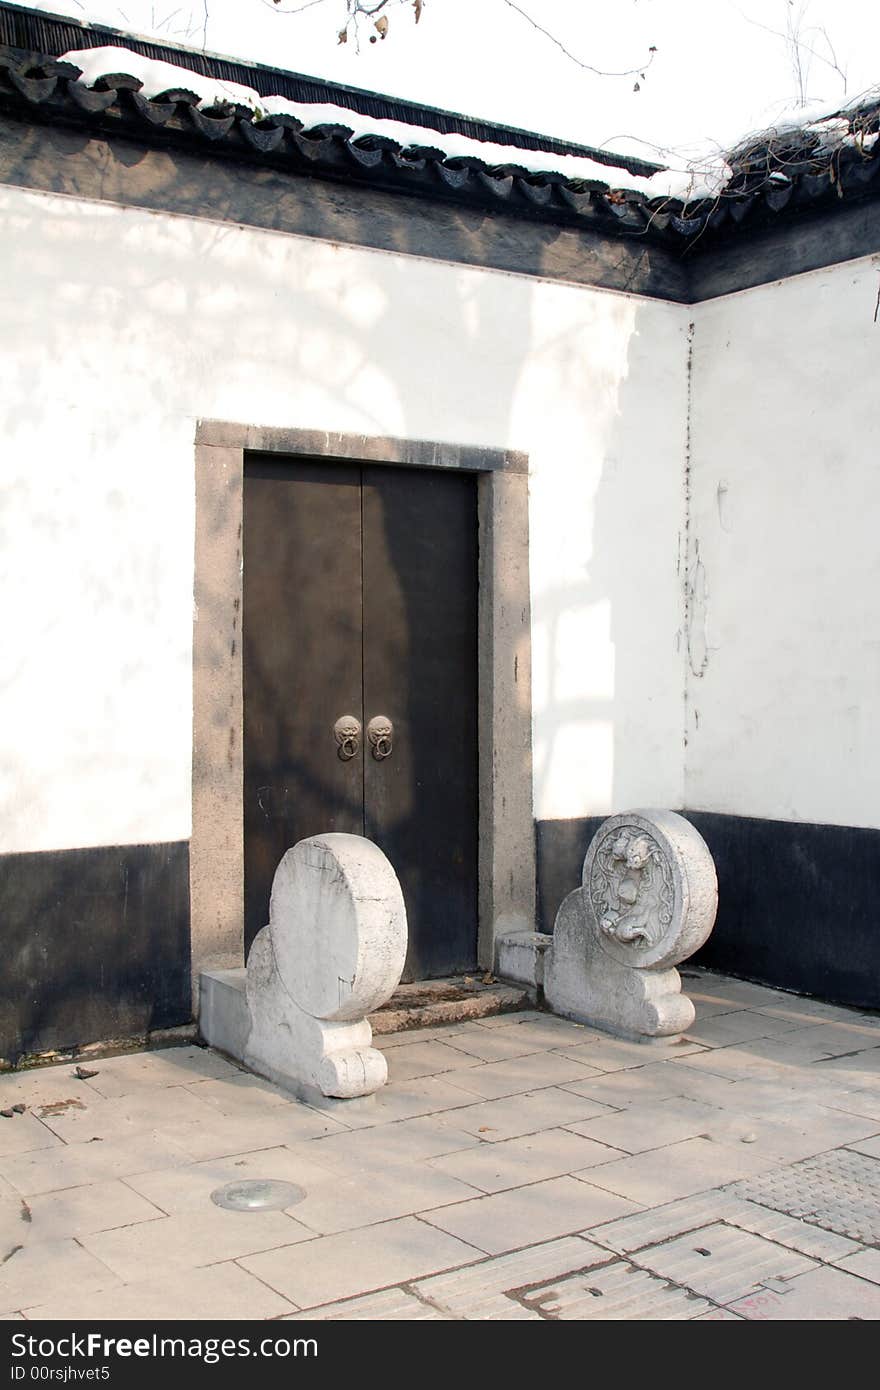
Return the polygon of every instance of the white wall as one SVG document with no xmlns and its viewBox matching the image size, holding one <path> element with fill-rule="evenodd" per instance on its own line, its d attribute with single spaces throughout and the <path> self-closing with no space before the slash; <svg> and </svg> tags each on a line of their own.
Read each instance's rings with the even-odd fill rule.
<svg viewBox="0 0 880 1390">
<path fill-rule="evenodd" d="M 788 820 L 880 827 L 880 466 L 880 393 L 876 384 L 880 323 L 875 321 L 880 283 L 880 257 L 815 272 L 701 305 L 694 314 L 691 452 L 691 575 L 696 593 L 691 608 L 685 803 L 687 807 Z"/>
<path fill-rule="evenodd" d="M 7 851 L 182 839 L 190 833 L 191 664 L 194 428 L 198 417 L 271 425 L 386 434 L 525 450 L 530 453 L 534 638 L 536 814 L 544 818 L 596 814 L 634 804 L 681 804 L 683 780 L 679 544 L 685 411 L 686 312 L 679 307 L 503 274 L 7 188 L 0 192 L 0 439 L 3 498 L 4 717 L 0 731 L 0 846 Z"/>
</svg>

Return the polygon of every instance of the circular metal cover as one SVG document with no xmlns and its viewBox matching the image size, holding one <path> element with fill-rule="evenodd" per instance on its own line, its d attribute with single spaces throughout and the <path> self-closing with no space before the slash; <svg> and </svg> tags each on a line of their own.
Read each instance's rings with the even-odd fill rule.
<svg viewBox="0 0 880 1390">
<path fill-rule="evenodd" d="M 306 1195 L 305 1190 L 293 1183 L 277 1180 L 250 1179 L 231 1182 L 211 1193 L 211 1200 L 220 1207 L 228 1210 L 248 1212 L 268 1210 L 282 1210 L 302 1201 Z"/>
</svg>

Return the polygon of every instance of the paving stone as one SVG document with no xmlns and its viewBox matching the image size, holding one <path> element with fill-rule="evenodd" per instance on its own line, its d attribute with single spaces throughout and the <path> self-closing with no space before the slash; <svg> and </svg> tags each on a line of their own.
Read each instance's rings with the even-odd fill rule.
<svg viewBox="0 0 880 1390">
<path fill-rule="evenodd" d="M 850 1088 L 846 1085 L 832 1084 L 826 1089 L 822 1086 L 814 1087 L 814 1099 L 826 1107 L 880 1121 L 880 1093 Z"/>
<path fill-rule="evenodd" d="M 781 1004 L 794 998 L 781 991 L 747 981 L 736 980 L 730 977 L 716 976 L 712 982 L 706 985 L 704 992 L 706 996 L 719 1001 L 733 1000 L 742 1007 L 758 1009 Z"/>
<path fill-rule="evenodd" d="M 425 1303 L 413 1295 L 399 1288 L 394 1288 L 312 1309 L 305 1313 L 286 1314 L 281 1320 L 305 1320 L 309 1321 L 334 1320 L 450 1320 L 448 1315 Z"/>
<path fill-rule="evenodd" d="M 57 1146 L 61 1141 L 49 1126 L 31 1113 L 25 1113 L 12 1119 L 0 1118 L 0 1157 L 9 1156 Z"/>
<path fill-rule="evenodd" d="M 877 1122 L 812 1105 L 785 1101 L 777 1107 L 767 1106 L 763 1113 L 753 1114 L 733 1109 L 716 1112 L 717 1118 L 705 1124 L 704 1131 L 709 1138 L 728 1143 L 746 1142 L 754 1145 L 755 1149 L 791 1162 L 818 1154 L 866 1134 L 876 1127 Z"/>
<path fill-rule="evenodd" d="M 630 1153 L 635 1153 L 658 1148 L 705 1133 L 713 1122 L 717 1122 L 720 1113 L 717 1109 L 687 1098 L 676 1097 L 660 1100 L 653 1104 L 636 1104 L 621 1112 L 572 1124 L 567 1127 L 576 1132 Z"/>
<path fill-rule="evenodd" d="M 561 1175 L 599 1163 L 606 1163 L 618 1153 L 605 1145 L 561 1129 L 550 1129 L 536 1134 L 524 1136 L 431 1160 L 431 1167 L 460 1179 L 483 1192 L 492 1193 Z"/>
<path fill-rule="evenodd" d="M 146 1171 L 152 1168 L 167 1168 L 189 1161 L 189 1156 L 179 1146 L 152 1133 L 147 1132 L 133 1138 L 116 1141 L 71 1144 L 0 1160 L 0 1171 L 14 1188 L 26 1195 L 84 1185 Z"/>
<path fill-rule="evenodd" d="M 580 1081 L 597 1074 L 597 1070 L 559 1053 L 544 1051 L 538 1053 L 495 1063 L 484 1064 L 456 1074 L 456 1085 L 469 1093 L 471 1105 L 474 1095 L 489 1099 L 535 1090 L 547 1086 L 558 1086 L 576 1080 Z"/>
<path fill-rule="evenodd" d="M 345 1109 L 349 1102 L 339 1101 L 314 1102 L 313 1108 L 322 1113 L 326 1113 L 343 1122 L 346 1128 L 353 1130 L 391 1124 L 410 1118 L 440 1113 L 473 1103 L 472 1092 L 463 1089 L 463 1078 L 473 1075 L 480 1067 L 453 1072 L 454 1084 L 449 1076 L 416 1078 L 409 1081 L 388 1084 L 368 1099 L 370 1103 L 356 1109 Z"/>
<path fill-rule="evenodd" d="M 847 1147 L 868 1156 L 880 1159 L 880 1133 L 871 1137 L 864 1138 L 850 1142 Z"/>
<path fill-rule="evenodd" d="M 783 1074 L 764 1075 L 727 1082 L 717 1089 L 715 1103 L 718 1108 L 736 1117 L 765 1115 L 775 1120 L 796 1118 L 804 1106 L 826 1105 L 826 1098 L 819 1099 L 819 1090 L 809 1073 L 788 1076 Z M 707 1082 L 711 1080 L 722 1081 L 720 1077 L 710 1078 L 707 1072 L 702 1079 Z M 675 1070 L 686 1070 L 676 1066 Z"/>
<path fill-rule="evenodd" d="M 779 1019 L 767 1014 L 762 1015 L 753 1010 L 738 1010 L 731 1012 L 716 1014 L 707 1019 L 697 1019 L 685 1036 L 691 1041 L 710 1047 L 721 1047 L 789 1033 L 792 1027 L 790 1020 Z"/>
<path fill-rule="evenodd" d="M 590 1233 L 590 1238 L 621 1254 L 626 1254 L 707 1225 L 719 1220 L 734 1222 L 742 1215 L 747 1215 L 752 1204 L 723 1192 L 713 1190 L 700 1195 L 682 1199 L 593 1228 Z"/>
<path fill-rule="evenodd" d="M 521 1024 L 518 1028 L 474 1029 L 471 1033 L 458 1035 L 454 1042 L 456 1048 L 474 1058 L 484 1062 L 502 1061 L 543 1051 L 550 1050 L 547 1044 L 533 1040 L 531 1035 Z M 554 1045 L 558 1045 L 558 1038 L 554 1038 Z"/>
<path fill-rule="evenodd" d="M 61 1288 L 75 1288 L 87 1294 L 117 1284 L 118 1280 L 110 1269 L 72 1239 L 59 1239 L 24 1244 L 15 1253 L 5 1252 L 6 1258 L 0 1267 L 0 1312 L 20 1311 L 45 1297 L 46 1293 Z"/>
<path fill-rule="evenodd" d="M 687 1068 L 685 1060 L 680 1063 L 656 1062 L 634 1070 L 618 1071 L 585 1081 L 565 1084 L 565 1089 L 602 1101 L 616 1108 L 625 1108 L 635 1103 L 652 1102 L 673 1097 L 684 1097 L 705 1102 L 711 1105 L 720 1105 L 723 1097 L 729 1095 L 735 1085 L 733 1081 Z"/>
<path fill-rule="evenodd" d="M 23 1104 L 38 1118 L 42 1118 L 42 1111 L 47 1107 L 83 1105 L 93 1101 L 98 1094 L 90 1083 L 78 1080 L 73 1076 L 70 1064 L 42 1067 L 0 1074 L 0 1108 L 10 1108 L 16 1104 Z"/>
<path fill-rule="evenodd" d="M 170 1134 L 175 1127 L 210 1126 L 216 1118 L 216 1110 L 183 1086 L 143 1087 L 132 1093 L 110 1099 L 94 1094 L 88 1104 L 72 1107 L 54 1115 L 47 1115 L 42 1123 L 66 1143 L 87 1142 L 97 1138 L 103 1140 L 120 1140 L 148 1131 L 162 1130 Z"/>
<path fill-rule="evenodd" d="M 763 1171 L 776 1165 L 776 1160 L 754 1152 L 753 1147 L 737 1147 L 700 1138 L 693 1138 L 656 1150 L 651 1150 L 586 1170 L 583 1176 L 590 1183 L 617 1193 L 643 1206 L 657 1205 L 729 1182 L 735 1177 Z"/>
<path fill-rule="evenodd" d="M 880 1320 L 880 1288 L 854 1275 L 829 1266 L 822 1266 L 791 1280 L 788 1291 L 783 1294 L 773 1290 L 759 1290 L 731 1305 L 731 1310 L 747 1320 L 815 1321 L 820 1320 Z"/>
<path fill-rule="evenodd" d="M 244 1142 L 250 1151 L 297 1145 L 323 1136 L 349 1133 L 349 1129 L 330 1116 L 326 1116 L 304 1105 L 268 1106 L 265 1113 L 257 1111 L 244 1122 L 240 1117 L 231 1117 L 217 1112 L 204 1123 L 192 1121 L 159 1127 L 155 1133 L 185 1152 L 189 1161 L 206 1160 L 240 1154 Z"/>
<path fill-rule="evenodd" d="M 540 1320 L 540 1314 L 523 1306 L 509 1293 L 609 1260 L 608 1251 L 574 1236 L 534 1246 L 449 1273 L 418 1282 L 415 1287 L 419 1294 L 452 1315 L 469 1320 Z"/>
<path fill-rule="evenodd" d="M 0 1198 L 0 1258 L 15 1246 L 29 1243 L 32 1238 L 32 1233 L 29 1221 L 30 1208 L 25 1198 L 17 1195 L 10 1198 Z"/>
<path fill-rule="evenodd" d="M 808 1084 L 807 1064 L 794 1059 L 770 1058 L 754 1053 L 750 1049 L 761 1045 L 757 1043 L 718 1048 L 707 1049 L 698 1055 L 692 1055 L 670 1064 L 685 1071 L 724 1078 L 730 1081 L 749 1081 L 763 1080 L 792 1086 L 797 1082 Z"/>
<path fill-rule="evenodd" d="M 642 1249 L 632 1258 L 635 1263 L 672 1282 L 724 1304 L 744 1296 L 769 1279 L 789 1279 L 815 1267 L 814 1262 L 799 1253 L 746 1231 L 717 1222 L 672 1240 Z"/>
<path fill-rule="evenodd" d="M 246 1122 L 253 1113 L 263 1111 L 270 1107 L 289 1107 L 298 1108 L 299 1103 L 289 1094 L 261 1077 L 238 1073 L 233 1076 L 194 1080 L 186 1087 L 194 1097 L 227 1116 L 240 1118 Z"/>
<path fill-rule="evenodd" d="M 864 1021 L 865 1016 L 857 1011 L 801 996 L 787 995 L 775 1003 L 760 1007 L 760 1012 L 808 1026 L 818 1020 L 846 1023 Z"/>
<path fill-rule="evenodd" d="M 323 1304 L 417 1278 L 480 1258 L 480 1253 L 473 1247 L 414 1217 L 403 1218 L 352 1232 L 315 1238 L 302 1246 L 293 1246 L 243 1258 L 240 1264 L 302 1309 Z"/>
<path fill-rule="evenodd" d="M 692 1295 L 623 1261 L 615 1261 L 609 1265 L 581 1274 L 557 1280 L 523 1294 L 523 1301 L 527 1306 L 539 1309 L 549 1318 L 560 1320 L 690 1320 L 709 1310 L 711 1306 L 706 1300 Z"/>
<path fill-rule="evenodd" d="M 361 1175 L 344 1180 L 336 1175 L 309 1186 L 305 1200 L 290 1209 L 290 1214 L 310 1230 L 320 1234 L 329 1234 L 377 1224 L 400 1217 L 429 1211 L 479 1196 L 475 1187 L 428 1164 L 372 1170 L 367 1180 Z"/>
<path fill-rule="evenodd" d="M 696 1320 L 743 1320 L 740 1316 L 727 1309 L 714 1309 L 710 1312 L 699 1315 Z"/>
<path fill-rule="evenodd" d="M 876 1284 L 880 1285 L 880 1250 L 874 1248 L 859 1250 L 835 1262 L 840 1269 Z"/>
<path fill-rule="evenodd" d="M 772 1272 L 734 1308 L 681 1309 L 682 1292 L 651 1265 L 631 1317 L 755 1318 L 879 1317 L 872 1300 L 880 1289 L 873 1221 L 880 1221 L 880 1055 L 877 1018 L 787 996 L 760 995 L 761 1009 L 737 997 L 741 983 L 700 974 L 691 989 L 707 1032 L 687 1055 L 627 1043 L 536 1010 L 382 1037 L 398 1075 L 369 1109 L 305 1105 L 202 1048 L 166 1049 L 95 1061 L 98 1077 L 82 1083 L 69 1064 L 0 1076 L 0 1099 L 42 1108 L 0 1123 L 0 1255 L 21 1243 L 0 1272 L 41 1270 L 32 1303 L 17 1302 L 0 1316 L 129 1317 L 312 1317 L 328 1320 L 537 1320 L 626 1316 L 597 1310 L 611 1293 L 589 1293 L 600 1271 L 646 1265 L 645 1250 L 661 1246 L 664 1261 L 708 1229 L 731 1249 L 774 1250 L 773 1261 L 803 1260 L 808 1271 L 788 1277 Z M 307 1200 L 283 1213 L 222 1213 L 209 1202 L 215 1187 L 247 1176 L 283 1178 L 306 1187 Z M 786 1173 L 797 1200 L 823 1198 L 807 1218 L 743 1189 Z M 273 1291 L 244 1267 L 273 1260 L 308 1288 L 308 1305 Z M 493 1269 L 555 1247 L 575 1247 L 580 1264 L 551 1263 L 521 1276 Z M 424 1297 L 410 1282 L 467 1286 L 455 1308 Z M 265 1248 L 268 1219 L 288 1223 L 272 1231 L 293 1244 Z M 313 1290 L 315 1269 L 323 1279 L 325 1250 L 331 1291 Z M 697 1279 L 726 1252 L 697 1257 Z M 837 1278 L 827 1285 L 812 1279 L 821 1260 Z M 385 1255 L 377 1284 L 373 1257 L 377 1239 Z M 530 1300 L 536 1289 L 551 1295 L 548 1309 Z M 656 1313 L 658 1286 L 667 1300 L 665 1314 Z"/>
<path fill-rule="evenodd" d="M 852 1056 L 839 1056 L 824 1060 L 816 1066 L 817 1080 L 826 1081 L 876 1093 L 880 1092 L 880 1046 L 859 1051 Z"/>
<path fill-rule="evenodd" d="M 481 1140 L 494 1143 L 598 1116 L 616 1113 L 606 1105 L 562 1088 L 550 1087 L 531 1092 L 479 1103 L 449 1112 L 441 1121 L 445 1124 L 476 1136 Z"/>
<path fill-rule="evenodd" d="M 374 1034 L 373 1046 L 384 1052 L 424 1042 L 438 1041 L 451 1043 L 454 1038 L 478 1030 L 478 1021 L 470 1021 L 406 1030 L 400 1032 L 384 1034 Z"/>
<path fill-rule="evenodd" d="M 291 1182 L 310 1191 L 319 1183 L 340 1182 L 340 1177 L 331 1166 L 321 1165 L 314 1159 L 312 1146 L 306 1144 L 289 1148 L 281 1146 L 249 1153 L 233 1155 L 171 1169 L 154 1171 L 129 1177 L 125 1180 L 127 1186 L 140 1194 L 166 1215 L 210 1210 L 211 1193 L 229 1182 L 247 1180 L 277 1180 Z M 297 1211 L 293 1208 L 290 1213 L 296 1218 Z"/>
<path fill-rule="evenodd" d="M 696 1023 L 699 1023 L 728 1013 L 741 1012 L 741 1006 L 737 1005 L 735 1001 L 728 1001 L 712 1000 L 699 996 L 683 985 L 683 992 L 689 996 L 694 1006 Z"/>
<path fill-rule="evenodd" d="M 205 1079 L 242 1076 L 241 1070 L 212 1050 L 192 1046 L 143 1051 L 112 1058 L 98 1059 L 89 1067 L 98 1074 L 87 1083 L 96 1092 L 108 1098 L 128 1094 L 143 1087 L 182 1085 Z"/>
<path fill-rule="evenodd" d="M 797 1032 L 790 1032 L 772 1039 L 763 1039 L 742 1045 L 747 1055 L 777 1063 L 787 1067 L 808 1068 L 817 1063 L 827 1064 L 832 1059 L 834 1044 L 826 1031 L 822 1030 L 817 1036 L 813 1036 L 813 1029 L 809 1038 L 801 1038 Z M 880 1049 L 876 1049 L 876 1062 L 880 1065 Z M 868 1055 L 859 1051 L 858 1056 Z"/>
<path fill-rule="evenodd" d="M 683 1039 L 671 1043 L 659 1042 L 632 1043 L 603 1035 L 597 1036 L 577 1047 L 567 1047 L 563 1055 L 601 1072 L 608 1073 L 653 1065 L 658 1062 L 702 1054 L 705 1050 L 701 1045 Z"/>
<path fill-rule="evenodd" d="M 431 1041 L 415 1043 L 391 1049 L 387 1056 L 390 1082 L 396 1082 L 458 1070 L 479 1064 L 479 1059 L 461 1050 L 457 1050 L 449 1042 Z"/>
<path fill-rule="evenodd" d="M 880 1046 L 880 1024 L 861 1020 L 852 1022 L 833 1022 L 829 1021 L 800 1028 L 787 1034 L 786 1040 L 796 1044 L 808 1046 L 813 1045 L 820 1047 L 831 1056 L 838 1056 L 865 1051 Z"/>
<path fill-rule="evenodd" d="M 564 1176 L 484 1197 L 426 1214 L 424 1220 L 473 1244 L 486 1253 L 499 1254 L 582 1230 L 630 1213 L 636 1208 L 634 1203 L 570 1177 Z"/>
<path fill-rule="evenodd" d="M 537 1050 L 553 1050 L 582 1045 L 588 1039 L 600 1040 L 604 1035 L 584 1025 L 549 1014 L 545 1014 L 534 1019 L 514 1024 L 507 1028 L 498 1028 L 492 1031 L 521 1047 Z M 511 1055 L 525 1055 L 520 1053 Z"/>
<path fill-rule="evenodd" d="M 732 1193 L 830 1230 L 863 1244 L 872 1245 L 880 1243 L 880 1160 L 849 1150 L 837 1150 L 735 1184 Z"/>
<path fill-rule="evenodd" d="M 27 1242 L 79 1236 L 161 1218 L 165 1213 L 118 1179 L 104 1182 L 31 1196 L 27 1199 L 30 1221 L 27 1225 Z"/>
<path fill-rule="evenodd" d="M 345 1176 L 363 1169 L 391 1167 L 417 1162 L 480 1145 L 479 1137 L 455 1128 L 434 1116 L 419 1116 L 389 1125 L 337 1134 L 315 1140 L 308 1146 L 318 1164 L 329 1167 Z"/>
<path fill-rule="evenodd" d="M 499 1027 L 503 1028 L 522 1023 L 535 1021 L 540 1022 L 552 1017 L 547 1012 L 540 1010 L 517 1010 L 517 1011 L 488 1016 L 475 1021 L 475 1026 L 490 1029 Z"/>
<path fill-rule="evenodd" d="M 603 1074 L 580 1082 L 566 1083 L 563 1089 L 599 1102 L 614 1110 L 624 1110 L 636 1104 L 651 1103 L 685 1095 L 682 1079 L 694 1079 L 702 1091 L 709 1092 L 715 1089 L 707 1078 L 694 1072 L 687 1074 L 681 1067 L 667 1067 L 661 1063 L 635 1069 Z M 710 1080 L 724 1087 L 734 1084 L 715 1077 Z"/>
<path fill-rule="evenodd" d="M 81 1236 L 81 1244 L 111 1269 L 124 1282 L 135 1282 L 147 1269 L 155 1276 L 167 1271 L 197 1268 L 265 1250 L 314 1239 L 314 1233 L 281 1211 L 231 1212 L 210 1204 L 202 1211 L 181 1213 L 119 1229 Z"/>
<path fill-rule="evenodd" d="M 256 1278 L 232 1263 L 221 1263 L 208 1268 L 170 1270 L 161 1276 L 123 1285 L 114 1280 L 111 1286 L 96 1293 L 77 1287 L 43 1288 L 41 1296 L 43 1301 L 25 1308 L 28 1319 L 87 1322 L 99 1325 L 106 1321 L 189 1321 L 252 1320 L 274 1318 L 291 1311 L 291 1304 Z"/>
</svg>

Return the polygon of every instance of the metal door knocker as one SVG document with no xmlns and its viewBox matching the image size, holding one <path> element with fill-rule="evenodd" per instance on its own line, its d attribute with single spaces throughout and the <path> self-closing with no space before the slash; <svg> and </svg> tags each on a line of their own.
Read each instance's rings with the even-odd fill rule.
<svg viewBox="0 0 880 1390">
<path fill-rule="evenodd" d="M 360 744 L 361 724 L 354 716 L 344 715 L 337 720 L 334 726 L 334 733 L 337 745 L 337 752 L 340 760 L 347 761 L 356 757 L 359 751 Z"/>
<path fill-rule="evenodd" d="M 393 750 L 393 723 L 385 716 L 378 715 L 370 720 L 367 727 L 367 735 L 372 748 L 374 759 L 381 761 L 390 756 Z"/>
</svg>

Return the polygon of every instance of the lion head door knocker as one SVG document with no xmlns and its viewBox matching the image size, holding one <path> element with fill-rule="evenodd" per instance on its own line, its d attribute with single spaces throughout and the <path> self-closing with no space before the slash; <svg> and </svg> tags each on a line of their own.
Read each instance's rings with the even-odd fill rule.
<svg viewBox="0 0 880 1390">
<path fill-rule="evenodd" d="M 337 754 L 340 760 L 348 761 L 357 756 L 360 746 L 361 724 L 353 715 L 343 715 L 336 722 L 334 726 L 334 733 L 337 745 Z"/>
<path fill-rule="evenodd" d="M 372 747 L 373 757 L 378 761 L 384 760 L 390 756 L 393 750 L 393 724 L 386 716 L 378 715 L 370 720 L 367 726 L 367 737 Z"/>
</svg>

